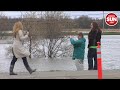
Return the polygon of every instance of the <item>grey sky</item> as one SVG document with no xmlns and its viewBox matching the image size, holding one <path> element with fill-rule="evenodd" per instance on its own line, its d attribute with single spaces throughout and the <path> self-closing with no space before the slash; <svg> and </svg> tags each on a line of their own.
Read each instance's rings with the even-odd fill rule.
<svg viewBox="0 0 120 90">
<path fill-rule="evenodd" d="M 103 17 L 103 11 L 66 11 L 63 13 L 66 13 L 68 15 L 72 18 L 76 18 L 82 15 L 88 15 L 90 17 L 95 18 L 99 18 L 99 19 Z M 0 11 L 3 12 L 6 16 L 14 18 L 12 17 L 20 17 L 21 14 L 20 11 Z M 120 11 L 104 11 L 104 15 L 105 17 L 108 13 L 112 12 L 115 13 L 120 19 Z"/>
</svg>

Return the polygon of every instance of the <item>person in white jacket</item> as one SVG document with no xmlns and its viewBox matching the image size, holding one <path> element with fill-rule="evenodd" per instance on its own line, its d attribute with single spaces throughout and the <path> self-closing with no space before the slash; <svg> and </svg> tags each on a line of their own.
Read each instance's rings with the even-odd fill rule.
<svg viewBox="0 0 120 90">
<path fill-rule="evenodd" d="M 13 58 L 10 64 L 10 70 L 9 68 L 10 74 L 11 75 L 17 75 L 17 74 L 13 72 L 14 67 L 15 63 L 16 62 L 18 58 L 22 58 L 23 60 L 24 65 L 31 75 L 33 71 L 34 73 L 36 70 L 37 69 L 32 70 L 29 65 L 27 61 L 27 57 L 29 57 L 30 53 L 23 45 L 23 41 L 28 38 L 29 38 L 29 32 L 26 33 L 26 35 L 23 35 L 23 26 L 21 22 L 19 21 L 15 23 L 13 27 L 13 31 L 14 39 L 12 51 L 13 53 Z"/>
</svg>

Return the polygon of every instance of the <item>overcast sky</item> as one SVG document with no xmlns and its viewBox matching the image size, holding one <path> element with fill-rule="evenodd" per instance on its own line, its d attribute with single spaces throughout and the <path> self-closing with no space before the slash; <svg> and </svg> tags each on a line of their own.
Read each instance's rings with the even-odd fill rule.
<svg viewBox="0 0 120 90">
<path fill-rule="evenodd" d="M 68 15 L 72 18 L 76 18 L 82 15 L 88 15 L 89 17 L 96 18 L 102 18 L 103 16 L 103 11 L 67 11 L 63 12 L 66 13 Z M 20 11 L 0 11 L 6 15 L 6 16 L 14 18 L 13 17 L 17 18 L 15 17 L 20 17 L 21 14 Z M 104 16 L 105 16 L 109 13 L 111 12 L 115 13 L 119 18 L 120 16 L 120 11 L 104 11 Z"/>
</svg>

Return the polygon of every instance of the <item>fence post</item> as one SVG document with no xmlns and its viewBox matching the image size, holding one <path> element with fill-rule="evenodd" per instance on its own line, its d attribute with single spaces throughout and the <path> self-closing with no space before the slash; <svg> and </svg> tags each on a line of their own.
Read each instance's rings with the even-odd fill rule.
<svg viewBox="0 0 120 90">
<path fill-rule="evenodd" d="M 97 42 L 97 61 L 98 73 L 98 79 L 102 79 L 102 64 L 101 51 L 101 47 L 100 42 Z"/>
</svg>

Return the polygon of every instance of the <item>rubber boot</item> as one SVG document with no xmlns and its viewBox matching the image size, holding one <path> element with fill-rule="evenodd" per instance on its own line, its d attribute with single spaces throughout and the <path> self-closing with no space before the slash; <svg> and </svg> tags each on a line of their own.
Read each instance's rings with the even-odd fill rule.
<svg viewBox="0 0 120 90">
<path fill-rule="evenodd" d="M 27 58 L 25 57 L 22 58 L 23 60 L 24 65 L 29 72 L 31 74 L 36 71 L 36 69 L 32 70 L 29 65 L 27 61 Z"/>
<path fill-rule="evenodd" d="M 26 67 L 26 68 L 29 72 L 31 74 L 37 70 L 35 69 L 32 70 L 30 67 Z"/>
<path fill-rule="evenodd" d="M 15 65 L 10 65 L 10 75 L 17 75 L 17 74 L 13 72 L 14 66 Z"/>
</svg>

